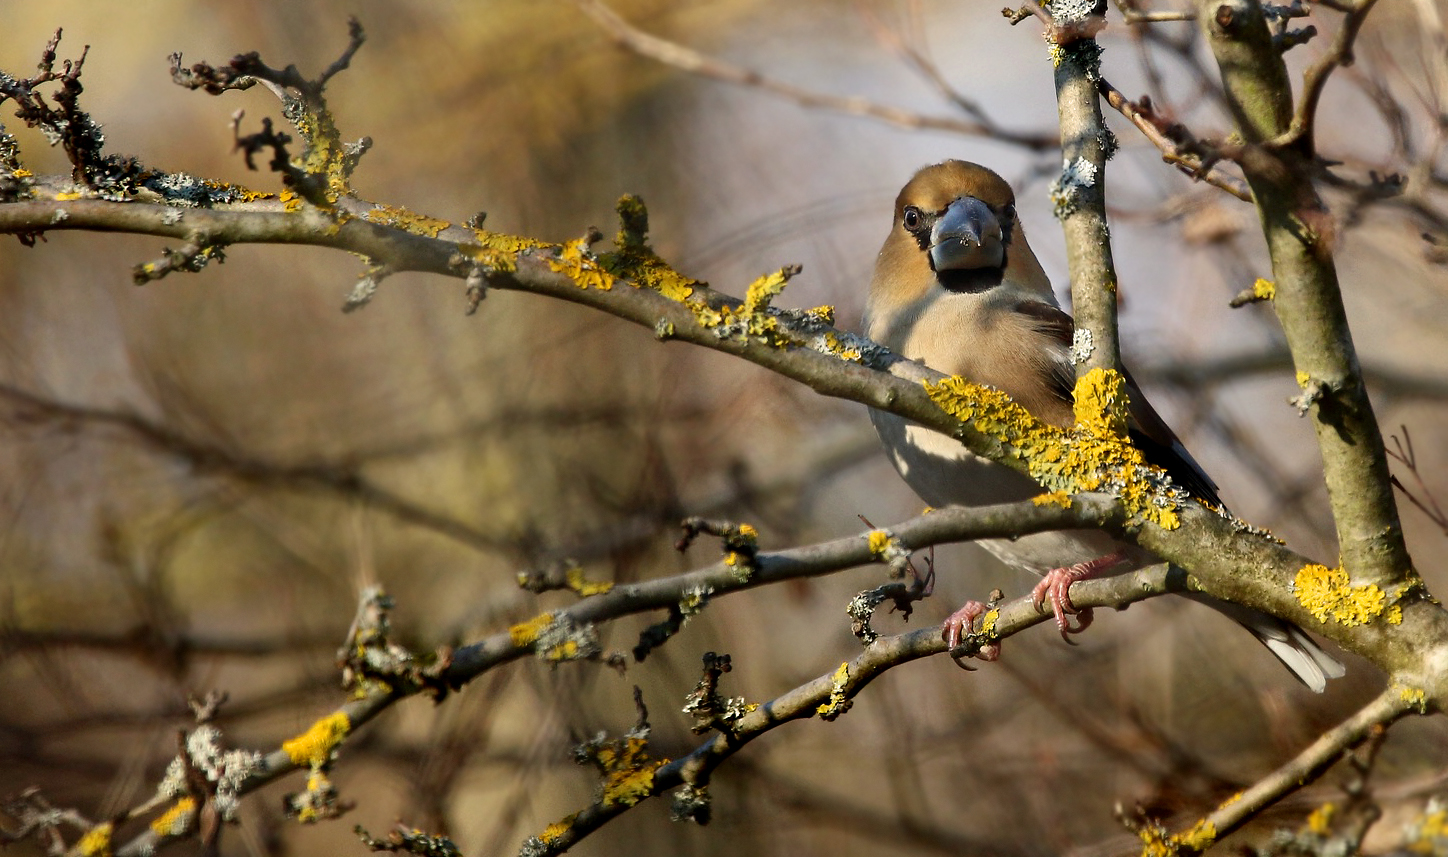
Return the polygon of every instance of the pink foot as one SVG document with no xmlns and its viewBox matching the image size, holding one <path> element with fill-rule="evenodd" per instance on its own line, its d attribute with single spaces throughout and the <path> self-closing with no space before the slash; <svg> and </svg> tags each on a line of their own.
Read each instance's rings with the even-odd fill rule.
<svg viewBox="0 0 1448 857">
<path fill-rule="evenodd" d="M 987 612 L 989 606 L 979 601 L 970 600 L 947 618 L 944 624 L 942 636 L 947 645 L 948 651 L 953 651 L 959 647 L 965 634 L 973 633 L 975 620 Z M 984 644 L 974 656 L 988 662 L 997 660 L 1000 653 L 1000 643 Z M 957 664 L 967 670 L 972 669 L 963 664 L 960 658 L 955 658 Z"/>
<path fill-rule="evenodd" d="M 1045 601 L 1049 598 L 1057 626 L 1066 642 L 1070 642 L 1068 635 L 1083 632 L 1091 623 L 1093 616 L 1091 608 L 1077 608 L 1070 599 L 1069 588 L 1072 583 L 1094 577 L 1125 560 L 1125 555 L 1119 551 L 1111 554 L 1065 568 L 1059 568 L 1048 572 L 1033 590 L 1032 596 L 1038 612 L 1043 610 Z M 1071 627 L 1067 616 L 1076 616 L 1078 620 L 1077 627 Z"/>
</svg>

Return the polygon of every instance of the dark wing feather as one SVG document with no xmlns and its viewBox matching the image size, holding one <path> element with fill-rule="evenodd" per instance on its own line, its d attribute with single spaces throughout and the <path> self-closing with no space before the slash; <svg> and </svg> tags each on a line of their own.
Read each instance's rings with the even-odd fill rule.
<svg viewBox="0 0 1448 857">
<path fill-rule="evenodd" d="M 1148 462 L 1165 470 L 1175 483 L 1189 491 L 1192 495 L 1218 506 L 1222 505 L 1216 485 L 1190 454 L 1171 429 L 1152 407 L 1129 373 L 1125 372 L 1128 396 L 1129 436 Z M 1074 334 L 1074 322 L 1070 315 L 1059 308 L 1040 301 L 1022 301 L 1013 309 L 1031 319 L 1037 329 L 1049 335 L 1066 349 L 1071 347 Z M 1073 403 L 1075 379 L 1073 370 L 1068 361 L 1054 361 L 1052 368 L 1051 388 L 1068 404 Z"/>
</svg>

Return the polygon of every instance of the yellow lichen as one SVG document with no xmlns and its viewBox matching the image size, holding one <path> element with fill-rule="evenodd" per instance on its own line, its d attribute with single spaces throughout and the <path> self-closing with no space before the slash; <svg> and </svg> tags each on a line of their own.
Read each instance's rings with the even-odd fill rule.
<svg viewBox="0 0 1448 857">
<path fill-rule="evenodd" d="M 1180 851 L 1178 843 L 1161 824 L 1149 821 L 1143 824 L 1134 831 L 1143 844 L 1142 857 L 1175 857 Z"/>
<path fill-rule="evenodd" d="M 540 839 L 546 844 L 552 844 L 570 832 L 578 814 L 572 814 L 559 821 L 549 824 L 540 835 Z"/>
<path fill-rule="evenodd" d="M 850 678 L 848 662 L 843 661 L 832 677 L 830 693 L 828 699 L 817 707 L 816 713 L 825 719 L 831 720 L 843 713 L 850 707 L 847 691 Z"/>
<path fill-rule="evenodd" d="M 28 169 L 22 168 L 17 168 L 13 171 L 12 175 L 17 178 L 24 178 L 33 177 L 34 173 Z"/>
<path fill-rule="evenodd" d="M 980 619 L 980 629 L 977 633 L 982 637 L 989 639 L 995 639 L 997 626 L 1000 616 L 1000 612 L 998 608 L 992 608 L 985 613 Z"/>
<path fill-rule="evenodd" d="M 1311 380 L 1311 376 L 1306 372 L 1298 371 L 1295 376 L 1296 383 L 1301 388 L 1306 388 Z"/>
<path fill-rule="evenodd" d="M 1421 713 L 1426 713 L 1427 707 L 1427 697 L 1425 692 L 1421 689 L 1403 685 L 1400 690 L 1400 698 L 1406 703 Z"/>
<path fill-rule="evenodd" d="M 891 538 L 890 534 L 883 530 L 874 530 L 867 534 L 868 545 L 872 556 L 881 557 L 889 545 Z"/>
<path fill-rule="evenodd" d="M 1341 568 L 1330 569 L 1322 565 L 1310 564 L 1301 569 L 1294 578 L 1294 591 L 1300 604 L 1322 624 L 1330 620 L 1349 627 L 1368 624 L 1385 610 L 1386 594 L 1374 584 L 1353 586 L 1346 571 Z"/>
<path fill-rule="evenodd" d="M 1271 300 L 1275 299 L 1275 283 L 1263 278 L 1257 278 L 1252 287 L 1252 292 L 1253 296 L 1261 300 Z"/>
<path fill-rule="evenodd" d="M 651 760 L 647 753 L 647 740 L 640 737 L 631 737 L 622 741 L 622 750 L 611 747 L 603 747 L 598 750 L 596 760 L 607 774 L 602 790 L 601 803 L 605 806 L 631 806 L 652 795 L 655 772 L 669 760 Z"/>
<path fill-rule="evenodd" d="M 82 857 L 108 857 L 112 853 L 111 848 L 113 826 L 109 821 L 92 827 L 80 838 L 74 850 Z"/>
<path fill-rule="evenodd" d="M 580 238 L 565 243 L 559 250 L 556 258 L 546 259 L 547 263 L 554 272 L 565 276 L 583 289 L 593 288 L 606 291 L 612 289 L 615 277 L 601 266 L 591 255 L 586 238 Z"/>
<path fill-rule="evenodd" d="M 304 733 L 283 743 L 282 749 L 295 765 L 311 765 L 314 769 L 327 762 L 335 748 L 349 733 L 351 726 L 350 718 L 344 713 L 338 712 L 322 718 L 317 721 Z"/>
<path fill-rule="evenodd" d="M 1319 836 L 1326 836 L 1330 834 L 1332 821 L 1336 811 L 1335 805 L 1330 802 L 1323 804 L 1312 811 L 1307 818 L 1306 825 L 1309 832 Z"/>
<path fill-rule="evenodd" d="M 503 234 L 475 228 L 473 232 L 479 246 L 485 250 L 513 254 L 530 249 L 536 249 L 555 246 L 533 238 Z"/>
<path fill-rule="evenodd" d="M 1031 497 L 1031 501 L 1034 505 L 1041 506 L 1053 505 L 1066 509 L 1071 508 L 1072 502 L 1072 496 L 1062 491 L 1053 491 Z"/>
<path fill-rule="evenodd" d="M 828 352 L 841 359 L 851 362 L 860 363 L 863 359 L 863 353 L 857 348 L 846 345 L 834 331 L 827 331 L 823 337 L 825 348 Z"/>
<path fill-rule="evenodd" d="M 181 797 L 167 811 L 150 823 L 151 830 L 159 836 L 178 836 L 184 833 L 191 820 L 196 808 L 195 800 L 190 797 Z"/>
<path fill-rule="evenodd" d="M 530 646 L 535 642 L 542 631 L 554 622 L 554 614 L 550 612 L 541 614 L 529 620 L 512 626 L 509 630 L 510 639 L 513 645 L 519 647 Z"/>
<path fill-rule="evenodd" d="M 364 217 L 371 222 L 404 230 L 410 233 L 434 238 L 442 231 L 452 225 L 447 221 L 414 212 L 400 206 L 379 206 L 368 211 Z"/>
<path fill-rule="evenodd" d="M 1127 437 L 1127 400 L 1124 377 L 1118 372 L 1097 367 L 1076 380 L 1074 391 L 1074 415 L 1078 426 L 1090 431 L 1118 437 Z"/>
<path fill-rule="evenodd" d="M 1426 812 L 1414 827 L 1412 840 L 1406 843 L 1407 847 L 1412 853 L 1436 855 L 1442 853 L 1441 848 L 1448 839 L 1448 809 L 1440 808 L 1432 810 L 1433 804 L 1429 803 L 1430 811 Z"/>
<path fill-rule="evenodd" d="M 282 202 L 284 212 L 293 213 L 300 211 L 304 204 L 304 200 L 293 191 L 288 190 L 281 193 L 278 200 Z"/>
<path fill-rule="evenodd" d="M 565 639 L 543 653 L 543 660 L 560 663 L 578 658 L 579 653 L 579 645 L 577 641 L 572 639 Z"/>
<path fill-rule="evenodd" d="M 1190 829 L 1176 837 L 1177 841 L 1184 847 L 1193 853 L 1198 853 L 1204 851 L 1216 841 L 1217 833 L 1214 823 L 1204 818 Z"/>
<path fill-rule="evenodd" d="M 786 270 L 781 270 L 757 278 L 747 289 L 742 309 L 749 314 L 757 313 L 769 306 L 772 299 L 782 292 L 792 273 Z"/>
<path fill-rule="evenodd" d="M 1052 61 L 1053 68 L 1059 68 L 1065 57 L 1064 49 L 1052 36 L 1049 30 L 1044 34 L 1048 47 L 1048 55 Z"/>
<path fill-rule="evenodd" d="M 1070 493 L 1105 492 L 1117 497 L 1132 523 L 1150 522 L 1169 530 L 1178 527 L 1182 492 L 1165 489 L 1165 474 L 1148 464 L 1140 451 L 1123 439 L 1079 426 L 1067 429 L 1042 423 L 1000 390 L 951 377 L 937 383 L 925 382 L 926 393 L 937 406 L 963 422 L 961 434 L 973 433 L 997 448 L 1004 460 L 1022 461 L 1028 473 L 1050 491 Z"/>
<path fill-rule="evenodd" d="M 70 201 L 80 199 L 84 196 L 83 192 L 75 191 L 70 192 L 60 192 L 55 195 L 55 200 L 60 201 Z"/>
<path fill-rule="evenodd" d="M 1386 622 L 1391 625 L 1401 625 L 1403 618 L 1401 604 L 1393 604 L 1388 610 L 1385 619 Z"/>
<path fill-rule="evenodd" d="M 566 572 L 568 588 L 580 596 L 585 597 L 607 593 L 613 588 L 613 583 L 609 581 L 593 582 L 587 580 L 581 568 L 572 565 Z"/>
<path fill-rule="evenodd" d="M 1183 854 L 1196 854 L 1206 850 L 1216 841 L 1217 834 L 1215 826 L 1204 818 L 1191 828 L 1179 834 L 1170 834 L 1161 824 L 1154 822 L 1148 822 L 1136 829 L 1137 836 L 1143 842 L 1142 857 L 1176 857 Z"/>
</svg>

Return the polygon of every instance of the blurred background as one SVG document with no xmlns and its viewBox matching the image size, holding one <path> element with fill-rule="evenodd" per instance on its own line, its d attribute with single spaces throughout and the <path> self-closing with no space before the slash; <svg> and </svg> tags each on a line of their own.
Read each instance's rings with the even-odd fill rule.
<svg viewBox="0 0 1448 857">
<path fill-rule="evenodd" d="M 38 784 L 52 801 L 99 819 L 149 798 L 189 719 L 185 698 L 216 688 L 231 694 L 218 722 L 234 745 L 270 749 L 343 701 L 333 663 L 363 584 L 380 581 L 396 599 L 399 638 L 416 649 L 468 643 L 568 599 L 518 591 L 514 573 L 571 556 L 596 580 L 668 576 L 715 560 L 707 539 L 681 557 L 672 547 L 685 514 L 753 522 L 766 549 L 808 543 L 899 521 L 920 509 L 878 450 L 865 412 L 723 355 L 655 341 L 650 332 L 572 305 L 496 291 L 468 318 L 460 281 L 411 274 L 392 277 L 362 313 L 338 312 L 362 264 L 346 255 L 305 248 L 231 247 L 224 265 L 134 288 L 130 266 L 159 257 L 164 242 L 124 236 L 54 232 L 34 249 L 0 241 L 0 687 L 0 795 Z M 78 0 L 7 6 L 0 69 L 25 77 L 58 26 L 61 57 L 86 56 L 83 104 L 105 128 L 108 149 L 162 168 L 277 190 L 276 175 L 246 172 L 227 123 L 242 108 L 245 132 L 281 110 L 261 88 L 216 98 L 171 85 L 166 54 L 220 63 L 246 50 L 314 76 L 345 48 L 347 15 L 360 18 L 369 40 L 327 92 L 344 136 L 375 139 L 353 180 L 359 195 L 456 221 L 485 210 L 489 228 L 558 241 L 614 225 L 613 202 L 627 191 L 649 202 L 655 248 L 681 270 L 736 295 L 759 273 L 803 263 L 779 304 L 836 306 L 841 327 L 855 327 L 895 193 L 917 167 L 952 156 L 991 164 L 1015 184 L 1032 245 L 1067 301 L 1065 255 L 1047 192 L 1060 152 L 943 130 L 912 129 L 691 75 L 624 51 L 570 1 L 283 3 L 152 0 L 139 12 Z M 1304 690 L 1256 643 L 1213 612 L 1165 598 L 1099 618 L 1070 648 L 1045 626 L 1006 643 L 1003 659 L 967 675 L 942 657 L 908 665 L 875 682 L 840 721 L 790 724 L 751 746 L 715 775 L 710 827 L 670 823 L 665 800 L 642 805 L 575 849 L 578 854 L 1119 854 L 1140 848 L 1111 815 L 1117 801 L 1183 824 L 1287 759 L 1382 688 L 1383 677 L 1359 659 L 1322 697 Z M 282 819 L 279 795 L 302 788 L 294 775 L 250 798 L 222 839 L 226 854 L 363 853 L 352 824 L 380 833 L 398 821 L 452 836 L 467 854 L 504 854 L 590 800 L 596 775 L 570 761 L 573 742 L 633 726 L 632 685 L 650 706 L 654 756 L 680 756 L 697 743 L 680 708 L 707 650 L 733 656 L 723 692 L 764 702 L 857 654 L 843 606 L 853 593 L 884 582 L 875 566 L 718 600 L 646 662 L 622 675 L 594 664 L 517 663 L 486 675 L 442 706 L 410 699 L 348 740 L 333 779 L 357 808 L 342 820 L 306 827 Z M 1251 207 L 1170 169 L 1132 127 L 1111 114 L 1122 147 L 1109 176 L 1126 361 L 1241 515 L 1330 565 L 1335 553 L 1312 429 L 1286 402 L 1297 390 L 1270 307 L 1227 308 L 1229 299 L 1268 271 Z M 1318 122 L 1321 148 L 1347 180 L 1396 170 L 1409 178 L 1404 198 L 1332 187 L 1342 285 L 1385 435 L 1412 436 L 1418 468 L 1394 467 L 1415 498 L 1448 497 L 1448 222 L 1443 196 L 1444 36 L 1438 3 L 1379 7 L 1360 39 L 1357 65 L 1333 78 Z M 1011 133 L 1055 136 L 1054 94 L 1040 28 L 970 4 L 617 0 L 611 7 L 643 30 L 813 92 L 860 97 L 922 115 L 970 119 L 925 75 L 921 62 Z M 1130 28 L 1112 11 L 1104 74 L 1131 98 L 1146 93 L 1204 137 L 1228 132 L 1205 53 L 1186 23 Z M 1448 731 L 1438 718 L 1394 727 L 1374 771 L 1384 842 L 1443 780 Z M 968 597 L 1023 594 L 1035 581 L 961 545 L 938 551 L 939 589 L 912 620 L 933 625 Z M 1446 593 L 1444 527 L 1404 501 L 1410 547 L 1431 590 Z M 1336 772 L 1237 839 L 1255 843 L 1338 794 Z M 25 164 L 38 173 L 68 172 L 62 154 L 15 123 Z M 627 651 L 652 615 L 607 628 L 604 645 Z M 1322 37 L 1288 55 L 1298 71 L 1324 48 Z M 1309 22 L 1330 35 L 1339 17 L 1326 9 Z"/>
</svg>

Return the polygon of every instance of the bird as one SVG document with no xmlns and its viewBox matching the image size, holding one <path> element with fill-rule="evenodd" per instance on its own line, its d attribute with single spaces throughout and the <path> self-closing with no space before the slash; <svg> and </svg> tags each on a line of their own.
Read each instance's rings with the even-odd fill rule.
<svg viewBox="0 0 1448 857">
<path fill-rule="evenodd" d="M 1074 425 L 1073 318 L 1058 305 L 1049 278 L 1026 241 L 1010 184 L 989 168 L 964 160 L 947 160 L 918 170 L 896 197 L 892 226 L 877 258 L 862 324 L 866 337 L 898 354 L 935 370 L 1002 391 L 1041 421 L 1065 428 Z M 871 419 L 894 466 L 910 487 L 931 507 L 974 506 L 1025 500 L 1046 490 L 1029 476 L 969 452 L 959 441 L 884 411 L 871 409 Z M 1068 597 L 1071 582 L 1106 573 L 1122 573 L 1162 561 L 1149 552 L 1098 530 L 1064 530 L 977 542 L 1001 561 L 1044 577 L 1032 594 L 1039 610 L 1048 599 L 1062 637 L 1083 630 L 1090 620 L 1089 609 L 1077 610 Z M 1305 685 L 1320 694 L 1329 679 L 1344 675 L 1345 668 L 1297 626 L 1254 609 L 1194 593 L 1187 597 L 1211 606 L 1246 627 Z M 1216 486 L 1126 374 L 1130 439 L 1148 462 L 1165 469 L 1173 482 L 1207 503 L 1221 507 Z M 972 600 L 946 620 L 944 637 L 953 651 L 985 606 Z M 991 660 L 1000 649 L 981 652 Z"/>
</svg>

